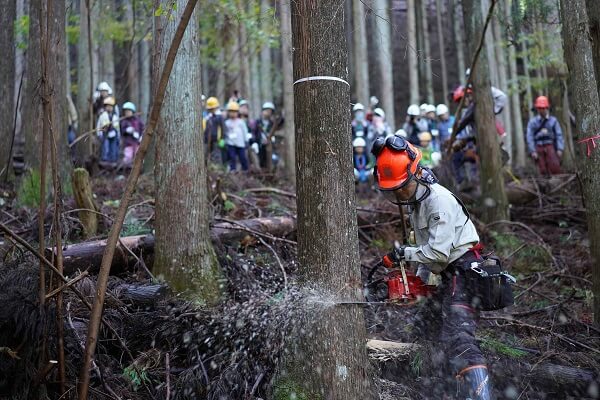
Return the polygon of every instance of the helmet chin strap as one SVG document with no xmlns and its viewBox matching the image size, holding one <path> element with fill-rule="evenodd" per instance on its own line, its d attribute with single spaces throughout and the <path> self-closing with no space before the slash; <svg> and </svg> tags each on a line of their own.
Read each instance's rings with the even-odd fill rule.
<svg viewBox="0 0 600 400">
<path fill-rule="evenodd" d="M 401 205 L 408 205 L 412 206 L 416 205 L 426 199 L 430 195 L 431 191 L 430 186 L 419 179 L 415 177 L 415 182 L 416 180 L 417 185 L 413 194 L 409 200 L 399 200 L 395 203 Z M 425 192 L 420 196 L 418 198 L 416 197 L 418 190 L 421 185 L 425 188 Z"/>
</svg>

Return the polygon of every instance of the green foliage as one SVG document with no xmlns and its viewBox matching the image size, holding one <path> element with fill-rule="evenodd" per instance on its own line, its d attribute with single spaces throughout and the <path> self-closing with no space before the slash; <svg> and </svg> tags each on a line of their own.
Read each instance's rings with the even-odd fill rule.
<svg viewBox="0 0 600 400">
<path fill-rule="evenodd" d="M 508 233 L 500 233 L 492 231 L 491 236 L 493 240 L 496 253 L 502 258 L 506 258 L 510 256 L 510 261 L 512 265 L 513 271 L 526 273 L 544 270 L 548 265 L 551 260 L 549 254 L 541 245 L 526 243 L 513 234 Z"/>
<path fill-rule="evenodd" d="M 372 245 L 379 249 L 385 250 L 390 248 L 390 246 L 386 240 L 378 238 L 374 239 L 373 239 L 371 243 Z"/>
<path fill-rule="evenodd" d="M 67 41 L 69 45 L 75 45 L 78 43 L 80 31 L 80 26 L 79 15 L 71 14 L 71 8 L 69 8 L 69 14 L 67 18 L 67 22 L 66 31 Z"/>
<path fill-rule="evenodd" d="M 496 353 L 501 354 L 507 356 L 511 358 L 521 358 L 527 355 L 528 353 L 503 342 L 490 337 L 484 337 L 481 341 L 481 348 L 487 349 Z"/>
<path fill-rule="evenodd" d="M 142 385 L 146 383 L 146 384 L 151 382 L 146 371 L 143 369 L 137 369 L 132 366 L 129 366 L 124 369 L 123 373 L 123 377 L 130 383 L 136 392 Z"/>
<path fill-rule="evenodd" d="M 225 212 L 229 212 L 235 209 L 236 208 L 235 204 L 231 201 L 230 200 L 226 200 L 223 205 L 223 208 Z"/>
<path fill-rule="evenodd" d="M 41 176 L 39 170 L 32 170 L 24 176 L 21 182 L 17 192 L 17 202 L 20 206 L 24 206 L 32 208 L 35 208 L 39 207 L 40 203 L 41 188 L 40 181 Z"/>
<path fill-rule="evenodd" d="M 410 363 L 410 367 L 412 372 L 417 376 L 420 376 L 422 367 L 423 365 L 423 356 L 421 352 L 416 352 L 413 358 Z"/>
<path fill-rule="evenodd" d="M 16 45 L 17 49 L 22 50 L 26 50 L 28 46 L 28 42 L 29 30 L 30 19 L 28 15 L 23 15 L 23 16 L 15 20 L 14 26 L 14 30 Z"/>
<path fill-rule="evenodd" d="M 300 385 L 290 378 L 285 378 L 277 380 L 274 386 L 274 394 L 273 396 L 274 400 L 313 400 L 315 397 L 310 397 Z"/>
</svg>

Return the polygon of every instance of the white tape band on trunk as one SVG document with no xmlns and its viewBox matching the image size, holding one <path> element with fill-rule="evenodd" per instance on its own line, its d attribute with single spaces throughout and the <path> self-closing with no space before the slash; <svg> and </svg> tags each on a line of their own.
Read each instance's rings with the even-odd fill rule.
<svg viewBox="0 0 600 400">
<path fill-rule="evenodd" d="M 295 85 L 299 83 L 311 81 L 324 80 L 338 81 L 344 83 L 350 87 L 349 83 L 342 79 L 337 77 L 329 76 L 311 76 L 313 77 L 308 77 L 299 79 L 294 82 L 293 85 Z"/>
</svg>

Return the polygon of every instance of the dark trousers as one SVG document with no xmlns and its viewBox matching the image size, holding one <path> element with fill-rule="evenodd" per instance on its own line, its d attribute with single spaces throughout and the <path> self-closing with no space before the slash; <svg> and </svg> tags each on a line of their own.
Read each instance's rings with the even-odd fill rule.
<svg viewBox="0 0 600 400">
<path fill-rule="evenodd" d="M 247 172 L 248 168 L 247 149 L 245 148 L 228 145 L 227 148 L 227 153 L 229 161 L 230 169 L 232 171 L 236 170 L 237 164 L 237 160 L 239 159 L 242 169 Z"/>
<path fill-rule="evenodd" d="M 536 145 L 536 153 L 538 154 L 538 158 L 536 162 L 540 175 L 552 175 L 561 173 L 560 160 L 556 152 L 556 150 L 553 144 L 548 144 L 544 145 Z"/>
<path fill-rule="evenodd" d="M 473 297 L 466 283 L 465 275 L 461 268 L 462 265 L 468 266 L 473 261 L 481 259 L 470 251 L 453 263 L 442 273 L 442 283 L 438 288 L 440 295 L 442 318 L 442 325 L 440 337 L 452 370 L 456 373 L 469 366 L 482 364 L 486 363 L 475 337 L 476 323 L 478 312 L 472 305 Z"/>
</svg>

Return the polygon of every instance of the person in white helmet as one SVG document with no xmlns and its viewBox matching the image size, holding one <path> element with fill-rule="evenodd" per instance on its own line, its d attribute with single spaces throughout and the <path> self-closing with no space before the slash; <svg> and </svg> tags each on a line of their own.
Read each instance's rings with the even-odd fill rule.
<svg viewBox="0 0 600 400">
<path fill-rule="evenodd" d="M 258 147 L 258 152 L 260 168 L 267 168 L 267 151 L 266 147 L 269 140 L 272 140 L 275 122 L 273 118 L 273 114 L 275 110 L 275 106 L 272 102 L 268 101 L 262 105 L 261 117 L 256 120 L 254 124 L 254 130 L 252 144 L 251 144 L 253 151 L 256 151 L 256 147 Z"/>
<path fill-rule="evenodd" d="M 454 122 L 454 116 L 450 115 L 448 107 L 444 104 L 439 104 L 436 108 L 437 123 L 436 127 L 438 131 L 440 145 L 443 147 L 447 144 L 446 143 L 450 138 L 452 133 L 452 129 Z"/>
<path fill-rule="evenodd" d="M 379 108 L 375 108 L 373 111 L 373 115 L 370 132 L 370 136 L 374 141 L 379 137 L 385 137 L 391 134 L 391 130 L 385 118 L 385 113 L 383 109 Z"/>
<path fill-rule="evenodd" d="M 134 103 L 130 102 L 125 102 L 122 107 L 124 116 L 120 123 L 120 131 L 123 137 L 123 164 L 127 167 L 131 167 L 132 164 L 139 147 L 144 129 L 144 124 L 139 116 L 136 115 L 136 107 Z"/>
<path fill-rule="evenodd" d="M 363 137 L 358 137 L 353 140 L 353 158 L 355 182 L 363 189 L 365 185 L 361 185 L 369 182 L 369 180 L 373 173 L 373 168 L 375 164 L 375 158 L 369 153 L 366 150 L 367 143 Z"/>
<path fill-rule="evenodd" d="M 93 106 L 94 115 L 97 119 L 104 110 L 104 99 L 110 96 L 113 96 L 113 90 L 107 82 L 103 81 L 97 87 L 94 93 L 93 98 Z M 119 116 L 119 109 L 116 104 L 113 108 L 112 112 L 116 113 L 117 116 Z"/>
<path fill-rule="evenodd" d="M 418 135 L 421 132 L 427 130 L 427 127 L 423 128 L 420 122 L 420 118 L 421 112 L 419 106 L 415 104 L 413 104 L 408 107 L 407 112 L 407 116 L 406 121 L 403 126 L 403 128 L 407 135 L 407 140 L 412 144 L 417 145 L 421 144 Z"/>
</svg>

